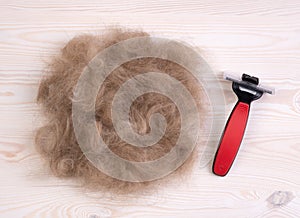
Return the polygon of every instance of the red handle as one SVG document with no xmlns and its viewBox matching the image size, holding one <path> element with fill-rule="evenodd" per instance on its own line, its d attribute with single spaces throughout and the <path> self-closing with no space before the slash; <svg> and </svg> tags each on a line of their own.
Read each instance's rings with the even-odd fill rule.
<svg viewBox="0 0 300 218">
<path fill-rule="evenodd" d="M 243 138 L 248 119 L 250 106 L 248 103 L 238 102 L 233 110 L 232 114 L 231 114 L 224 131 L 218 150 L 216 154 L 213 167 L 213 171 L 216 175 L 223 176 L 227 174 L 231 167 L 233 163 L 238 151 Z"/>
</svg>

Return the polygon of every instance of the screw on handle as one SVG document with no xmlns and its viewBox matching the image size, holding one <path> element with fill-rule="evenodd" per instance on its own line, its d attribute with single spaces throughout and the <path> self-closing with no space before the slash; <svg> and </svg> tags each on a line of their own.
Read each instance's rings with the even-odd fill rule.
<svg viewBox="0 0 300 218">
<path fill-rule="evenodd" d="M 238 152 L 240 145 L 242 141 L 249 116 L 250 104 L 238 101 L 230 116 L 228 120 L 223 134 L 220 143 L 214 160 L 213 169 L 213 173 L 219 176 L 226 176 L 230 169 Z"/>
</svg>

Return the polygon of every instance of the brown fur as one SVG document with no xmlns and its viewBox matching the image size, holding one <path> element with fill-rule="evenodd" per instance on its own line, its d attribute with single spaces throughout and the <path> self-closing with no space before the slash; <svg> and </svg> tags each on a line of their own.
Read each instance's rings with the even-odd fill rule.
<svg viewBox="0 0 300 218">
<path fill-rule="evenodd" d="M 140 31 L 124 30 L 116 28 L 108 30 L 101 36 L 89 35 L 83 35 L 75 37 L 63 47 L 60 54 L 54 58 L 47 68 L 45 75 L 40 84 L 37 101 L 42 107 L 48 123 L 39 129 L 36 135 L 36 147 L 38 151 L 49 164 L 51 170 L 57 177 L 74 177 L 79 178 L 89 187 L 121 193 L 128 193 L 155 183 L 153 182 L 134 183 L 121 181 L 110 177 L 102 173 L 89 162 L 81 150 L 76 140 L 71 118 L 73 90 L 83 69 L 98 52 L 122 40 L 142 36 L 149 36 L 144 32 Z M 199 111 L 204 109 L 199 103 L 201 99 L 201 90 L 192 75 L 182 67 L 170 61 L 154 58 L 141 58 L 123 64 L 111 73 L 106 79 L 98 94 L 96 104 L 96 119 L 99 133 L 112 151 L 124 159 L 136 161 L 143 161 L 154 160 L 166 154 L 174 146 L 179 135 L 180 125 L 180 114 L 175 104 L 165 96 L 155 93 L 149 93 L 141 96 L 131 105 L 130 120 L 133 127 L 139 134 L 145 134 L 149 132 L 149 117 L 154 113 L 160 113 L 165 116 L 167 124 L 165 136 L 155 145 L 146 148 L 134 147 L 121 140 L 116 133 L 112 124 L 110 111 L 113 96 L 121 85 L 130 78 L 140 73 L 153 71 L 167 73 L 183 83 L 198 103 Z M 176 171 L 174 175 L 185 173 L 190 169 L 196 152 Z"/>
</svg>

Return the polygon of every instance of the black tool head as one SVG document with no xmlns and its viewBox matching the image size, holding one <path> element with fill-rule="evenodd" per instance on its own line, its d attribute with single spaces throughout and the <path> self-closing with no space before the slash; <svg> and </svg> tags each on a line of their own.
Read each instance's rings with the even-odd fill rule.
<svg viewBox="0 0 300 218">
<path fill-rule="evenodd" d="M 259 78 L 255 77 L 245 74 L 242 75 L 242 80 L 233 77 L 226 74 L 223 75 L 225 79 L 233 82 L 232 86 L 234 91 L 237 95 L 239 98 L 239 100 L 249 103 L 260 98 L 261 98 L 264 93 L 272 94 L 276 94 L 275 93 L 274 89 L 267 88 L 260 86 L 259 85 Z"/>
</svg>

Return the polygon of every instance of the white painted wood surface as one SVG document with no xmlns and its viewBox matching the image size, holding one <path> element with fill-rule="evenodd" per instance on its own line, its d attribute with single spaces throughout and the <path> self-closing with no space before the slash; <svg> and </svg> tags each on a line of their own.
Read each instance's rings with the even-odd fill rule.
<svg viewBox="0 0 300 218">
<path fill-rule="evenodd" d="M 0 0 L 0 193 L 0 217 L 160 217 L 300 217 L 300 1 L 294 0 L 285 1 L 263 0 L 248 1 L 188 0 L 148 1 L 76 0 L 70 1 Z M 276 87 L 276 96 L 267 96 L 253 105 L 252 112 L 243 146 L 237 161 L 227 178 L 220 178 L 212 175 L 209 165 L 200 170 L 196 165 L 192 177 L 144 195 L 112 196 L 83 190 L 71 180 L 61 180 L 54 177 L 47 172 L 34 148 L 33 141 L 34 130 L 40 125 L 41 118 L 35 99 L 41 72 L 46 60 L 57 52 L 62 45 L 76 34 L 101 32 L 104 27 L 113 24 L 142 28 L 156 35 L 184 40 L 202 49 L 203 55 L 215 70 L 229 70 L 257 75 L 267 84 Z M 227 100 L 226 113 L 230 112 L 235 100 L 228 83 L 224 83 L 224 94 Z"/>
</svg>

